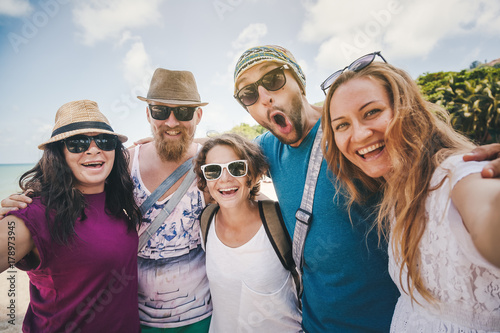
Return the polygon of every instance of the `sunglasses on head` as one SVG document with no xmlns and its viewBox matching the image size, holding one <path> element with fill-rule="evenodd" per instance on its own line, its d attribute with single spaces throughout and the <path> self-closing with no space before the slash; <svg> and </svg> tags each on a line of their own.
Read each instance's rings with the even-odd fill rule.
<svg viewBox="0 0 500 333">
<path fill-rule="evenodd" d="M 189 106 L 185 106 L 171 107 L 163 105 L 153 105 L 149 104 L 149 108 L 152 118 L 159 120 L 165 120 L 169 118 L 172 111 L 178 121 L 189 121 L 193 119 L 194 112 L 196 111 L 198 107 Z"/>
<path fill-rule="evenodd" d="M 343 69 L 337 71 L 330 75 L 320 86 L 326 96 L 327 91 L 330 87 L 335 81 L 345 70 L 349 70 L 357 72 L 361 70 L 371 64 L 374 60 L 377 55 L 381 57 L 386 64 L 387 62 L 382 55 L 380 51 L 378 51 L 363 56 L 359 58 Z"/>
<path fill-rule="evenodd" d="M 284 65 L 275 69 L 274 69 L 262 76 L 262 78 L 255 82 L 244 87 L 237 92 L 234 96 L 238 101 L 241 104 L 245 107 L 250 106 L 256 103 L 259 98 L 258 87 L 260 84 L 269 91 L 276 91 L 282 88 L 286 83 L 286 78 L 284 72 L 285 69 L 289 69 L 288 65 Z"/>
<path fill-rule="evenodd" d="M 224 168 L 226 168 L 230 175 L 234 177 L 244 177 L 247 173 L 247 160 L 238 160 L 223 164 L 217 163 L 206 164 L 201 166 L 201 169 L 206 180 L 209 181 L 213 181 L 219 179 L 221 176 Z"/>
<path fill-rule="evenodd" d="M 118 139 L 116 135 L 106 134 L 105 133 L 94 136 L 81 135 L 77 135 L 64 139 L 63 142 L 65 143 L 67 150 L 71 153 L 80 153 L 84 152 L 88 150 L 91 144 L 92 140 L 95 142 L 98 148 L 104 151 L 110 151 L 115 150 L 118 142 Z"/>
</svg>

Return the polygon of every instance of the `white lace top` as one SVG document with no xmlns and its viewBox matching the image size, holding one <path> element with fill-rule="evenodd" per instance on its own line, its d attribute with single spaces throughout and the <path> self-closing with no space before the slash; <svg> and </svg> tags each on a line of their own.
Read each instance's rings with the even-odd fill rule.
<svg viewBox="0 0 500 333">
<path fill-rule="evenodd" d="M 437 185 L 448 173 L 449 176 L 440 188 L 429 193 L 426 203 L 428 221 L 419 247 L 421 254 L 421 272 L 424 283 L 437 301 L 433 304 L 428 303 L 415 291 L 416 298 L 421 305 L 411 301 L 410 297 L 401 289 L 399 275 L 400 267 L 393 256 L 393 252 L 389 250 L 389 271 L 393 280 L 399 287 L 401 294 L 394 313 L 390 332 L 462 332 L 500 332 L 500 269 L 490 264 L 479 254 L 463 224 L 461 217 L 450 199 L 451 190 L 459 180 L 470 174 L 480 172 L 486 162 L 463 162 L 461 154 L 446 159 L 433 175 L 431 186 Z M 405 283 L 407 274 L 404 270 L 401 281 Z M 409 290 L 404 283 L 404 290 Z"/>
</svg>

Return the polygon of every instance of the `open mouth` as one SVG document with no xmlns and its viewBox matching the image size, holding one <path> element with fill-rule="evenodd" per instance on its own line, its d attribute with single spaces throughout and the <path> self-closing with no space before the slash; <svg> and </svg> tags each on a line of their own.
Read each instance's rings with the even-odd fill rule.
<svg viewBox="0 0 500 333">
<path fill-rule="evenodd" d="M 291 132 L 292 130 L 292 125 L 289 120 L 283 112 L 279 111 L 274 111 L 276 112 L 271 113 L 270 118 L 273 123 L 278 127 L 279 131 L 283 133 L 283 134 L 287 134 Z"/>
<path fill-rule="evenodd" d="M 85 163 L 81 164 L 85 167 L 92 168 L 97 168 L 101 167 L 104 163 L 105 162 L 90 162 L 89 163 Z"/>
<path fill-rule="evenodd" d="M 220 189 L 219 188 L 219 193 L 224 196 L 226 195 L 230 195 L 234 194 L 238 191 L 238 187 L 232 187 L 234 188 Z"/>
<path fill-rule="evenodd" d="M 370 156 L 374 156 L 380 153 L 385 147 L 385 143 L 384 142 L 381 142 L 377 143 L 368 147 L 358 150 L 356 153 L 360 156 L 365 159 L 369 158 Z"/>
</svg>

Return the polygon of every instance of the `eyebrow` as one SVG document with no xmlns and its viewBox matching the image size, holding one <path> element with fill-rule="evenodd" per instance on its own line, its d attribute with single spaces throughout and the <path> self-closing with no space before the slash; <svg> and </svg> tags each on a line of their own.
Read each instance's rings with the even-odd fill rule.
<svg viewBox="0 0 500 333">
<path fill-rule="evenodd" d="M 364 108 L 373 103 L 378 102 L 380 101 L 378 100 L 373 100 L 371 101 L 370 101 L 361 106 L 358 110 L 358 112 L 362 111 Z M 332 123 L 343 118 L 345 118 L 344 116 L 340 116 L 340 117 L 335 118 L 331 120 Z"/>
</svg>

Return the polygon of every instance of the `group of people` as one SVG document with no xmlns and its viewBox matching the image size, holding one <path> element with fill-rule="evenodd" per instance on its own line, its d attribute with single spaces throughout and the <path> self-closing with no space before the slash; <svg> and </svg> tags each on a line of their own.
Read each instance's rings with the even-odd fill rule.
<svg viewBox="0 0 500 333">
<path fill-rule="evenodd" d="M 386 62 L 380 52 L 370 53 L 331 75 L 321 86 L 327 95 L 322 109 L 307 102 L 305 74 L 291 53 L 281 46 L 268 45 L 250 48 L 239 58 L 234 71 L 235 98 L 258 123 L 269 130 L 252 142 L 228 133 L 199 144 L 193 138 L 206 103 L 201 101 L 192 72 L 156 69 L 147 96 L 138 98 L 147 103 L 146 114 L 154 140 L 125 150 L 126 136 L 115 133 L 95 102 L 84 100 L 67 103 L 59 109 L 51 139 L 38 147 L 45 152 L 36 166 L 21 177 L 20 186 L 31 195 L 13 195 L 2 201 L 0 228 L 0 272 L 15 264 L 29 272 L 30 302 L 22 330 L 28 332 L 209 332 L 455 332 L 500 332 L 500 230 L 498 201 L 500 190 L 500 161 L 474 162 L 498 157 L 500 144 L 478 147 L 451 129 L 445 112 L 424 100 L 410 75 Z M 292 249 L 303 292 L 298 292 L 290 273 L 281 264 L 263 227 L 258 195 L 260 178 L 266 173 L 272 178 L 284 223 L 293 243 Z M 219 206 L 203 243 L 199 220 L 205 205 L 215 201 Z M 14 252 L 8 250 L 10 226 L 15 226 Z"/>
</svg>

